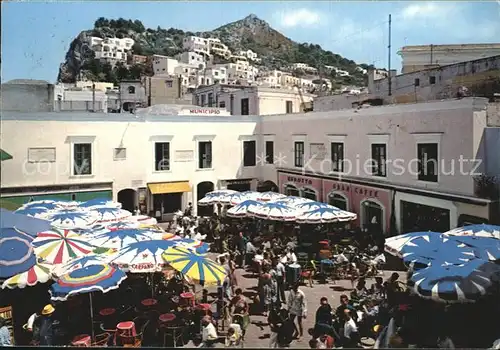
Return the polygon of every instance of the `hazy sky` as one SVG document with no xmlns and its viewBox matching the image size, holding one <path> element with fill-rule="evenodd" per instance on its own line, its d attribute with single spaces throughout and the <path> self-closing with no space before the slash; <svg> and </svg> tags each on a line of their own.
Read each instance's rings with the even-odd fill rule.
<svg viewBox="0 0 500 350">
<path fill-rule="evenodd" d="M 405 45 L 475 43 L 500 42 L 500 1 L 486 2 L 346 2 L 263 1 L 259 2 L 193 2 L 87 1 L 79 2 L 59 1 L 54 3 L 2 1 L 2 81 L 19 78 L 55 81 L 59 67 L 72 40 L 83 30 L 91 29 L 97 17 L 139 19 L 148 27 L 176 28 L 193 31 L 209 30 L 244 17 L 252 13 L 269 22 L 273 27 L 297 42 L 311 42 L 360 63 L 374 64 L 378 67 L 387 67 L 388 15 L 392 13 L 392 60 L 394 68 L 400 68 L 400 60 L 396 50 Z"/>
</svg>

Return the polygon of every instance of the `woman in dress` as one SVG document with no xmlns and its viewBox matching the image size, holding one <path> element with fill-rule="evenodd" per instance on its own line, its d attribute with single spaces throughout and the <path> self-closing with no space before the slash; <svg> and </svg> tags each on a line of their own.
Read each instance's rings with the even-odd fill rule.
<svg viewBox="0 0 500 350">
<path fill-rule="evenodd" d="M 230 274 L 230 281 L 231 289 L 234 295 L 235 286 L 236 288 L 238 284 L 238 283 L 236 275 L 236 266 L 235 257 L 233 253 L 230 253 L 228 262 Z"/>
<path fill-rule="evenodd" d="M 270 274 L 267 266 L 263 266 L 263 272 L 260 276 L 258 286 L 260 297 L 261 306 L 263 313 L 263 315 L 267 317 L 270 306 L 272 302 L 272 278 Z"/>
</svg>

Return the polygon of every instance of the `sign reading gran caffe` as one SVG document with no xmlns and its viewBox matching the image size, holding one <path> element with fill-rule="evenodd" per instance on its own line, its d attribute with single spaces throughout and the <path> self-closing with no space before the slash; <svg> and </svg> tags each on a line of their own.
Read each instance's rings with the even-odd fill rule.
<svg viewBox="0 0 500 350">
<path fill-rule="evenodd" d="M 307 178 L 297 177 L 292 176 L 288 176 L 287 179 L 287 181 L 292 182 L 298 184 L 312 185 L 312 180 Z"/>
</svg>

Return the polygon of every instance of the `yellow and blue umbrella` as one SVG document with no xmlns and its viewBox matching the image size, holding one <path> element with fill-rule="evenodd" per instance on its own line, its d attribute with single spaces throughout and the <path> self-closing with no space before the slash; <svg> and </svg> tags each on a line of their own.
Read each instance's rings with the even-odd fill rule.
<svg viewBox="0 0 500 350">
<path fill-rule="evenodd" d="M 24 288 L 27 286 L 33 286 L 39 283 L 45 283 L 52 278 L 51 270 L 53 266 L 49 264 L 42 262 L 38 262 L 38 263 L 26 271 L 18 274 L 4 281 L 1 287 L 3 289 L 7 288 L 11 289 L 18 288 Z"/>
<path fill-rule="evenodd" d="M 221 285 L 226 277 L 226 272 L 223 266 L 201 255 L 194 252 L 188 248 L 184 247 L 176 246 L 169 248 L 162 254 L 162 258 L 174 269 L 191 279 L 198 281 L 203 285 Z"/>
<path fill-rule="evenodd" d="M 105 293 L 111 290 L 118 288 L 122 281 L 127 278 L 126 273 L 107 264 L 95 264 L 74 270 L 67 274 L 60 276 L 56 283 L 52 285 L 49 291 L 52 300 L 59 301 L 66 301 L 70 296 L 98 291 Z"/>
</svg>

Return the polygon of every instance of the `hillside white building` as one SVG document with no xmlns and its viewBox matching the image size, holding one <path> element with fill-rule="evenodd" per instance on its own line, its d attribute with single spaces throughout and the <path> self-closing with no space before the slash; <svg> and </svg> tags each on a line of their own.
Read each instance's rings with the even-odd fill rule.
<svg viewBox="0 0 500 350">
<path fill-rule="evenodd" d="M 127 61 L 127 54 L 132 48 L 134 44 L 134 40 L 130 38 L 125 38 L 121 39 L 117 38 L 108 38 L 90 37 L 88 44 L 89 44 L 95 54 L 95 58 L 100 59 L 111 62 L 116 61 Z"/>
</svg>

